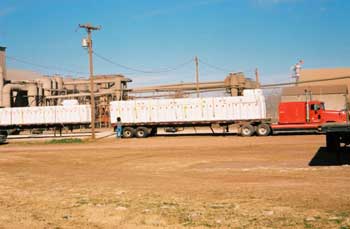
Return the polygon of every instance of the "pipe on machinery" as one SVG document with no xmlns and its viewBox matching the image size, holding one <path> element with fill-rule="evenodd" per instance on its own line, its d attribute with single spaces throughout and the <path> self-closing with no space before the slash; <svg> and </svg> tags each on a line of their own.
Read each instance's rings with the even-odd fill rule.
<svg viewBox="0 0 350 229">
<path fill-rule="evenodd" d="M 56 77 L 53 77 L 53 81 L 55 82 L 56 86 L 56 88 L 52 88 L 57 90 L 57 92 L 56 90 L 55 95 L 59 95 L 61 93 L 59 92 L 63 90 L 63 78 L 58 76 L 54 76 Z M 62 102 L 61 98 L 60 100 L 59 98 L 57 101 L 57 104 L 61 104 Z"/>
<path fill-rule="evenodd" d="M 43 88 L 41 84 L 36 85 L 38 86 L 38 104 L 36 105 L 44 105 L 43 102 Z"/>
<path fill-rule="evenodd" d="M 28 102 L 29 106 L 37 106 L 38 91 L 38 87 L 35 83 L 31 83 L 26 85 L 28 96 Z"/>
<path fill-rule="evenodd" d="M 56 81 L 56 89 L 58 90 L 62 90 L 63 88 L 63 78 L 59 76 L 56 76 L 52 78 Z"/>
<path fill-rule="evenodd" d="M 47 96 L 51 95 L 52 83 L 50 78 L 48 77 L 42 77 L 36 80 L 36 81 L 40 83 L 41 84 L 43 89 L 44 89 L 44 94 L 42 95 Z"/>
</svg>

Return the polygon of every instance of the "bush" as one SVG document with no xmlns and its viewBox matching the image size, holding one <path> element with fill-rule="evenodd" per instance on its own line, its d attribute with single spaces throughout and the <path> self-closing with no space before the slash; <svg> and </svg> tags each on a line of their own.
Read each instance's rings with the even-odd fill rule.
<svg viewBox="0 0 350 229">
<path fill-rule="evenodd" d="M 82 139 L 76 138 L 68 138 L 64 139 L 53 139 L 46 142 L 48 144 L 61 144 L 76 143 L 82 143 L 83 141 Z"/>
</svg>

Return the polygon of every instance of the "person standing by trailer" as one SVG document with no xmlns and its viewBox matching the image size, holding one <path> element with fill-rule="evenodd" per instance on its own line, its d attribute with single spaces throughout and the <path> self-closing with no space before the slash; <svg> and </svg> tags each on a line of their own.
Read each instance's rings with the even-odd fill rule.
<svg viewBox="0 0 350 229">
<path fill-rule="evenodd" d="M 116 136 L 117 138 L 121 138 L 122 136 L 122 125 L 121 118 L 119 117 L 117 117 L 116 128 Z"/>
<path fill-rule="evenodd" d="M 303 60 L 299 60 L 299 62 L 294 65 L 291 69 L 293 70 L 293 73 L 292 78 L 295 78 L 296 82 L 296 85 L 298 85 L 300 76 L 301 69 L 303 64 L 304 64 L 304 61 Z"/>
</svg>

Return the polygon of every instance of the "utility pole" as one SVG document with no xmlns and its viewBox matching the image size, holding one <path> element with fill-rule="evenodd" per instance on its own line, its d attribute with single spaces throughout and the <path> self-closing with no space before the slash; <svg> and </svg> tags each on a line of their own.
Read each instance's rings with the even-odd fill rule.
<svg viewBox="0 0 350 229">
<path fill-rule="evenodd" d="M 196 86 L 197 98 L 199 98 L 199 67 L 198 58 L 196 55 L 195 57 L 196 73 Z"/>
<path fill-rule="evenodd" d="M 93 66 L 93 62 L 92 53 L 93 53 L 92 46 L 91 32 L 94 30 L 100 30 L 101 28 L 100 26 L 96 27 L 91 25 L 92 24 L 86 23 L 88 24 L 79 24 L 79 27 L 85 29 L 87 33 L 88 37 L 84 39 L 83 38 L 82 46 L 88 48 L 89 55 L 89 59 L 90 79 L 90 90 L 91 110 L 91 133 L 92 131 L 91 139 L 94 140 L 95 138 L 95 105 L 94 86 Z"/>
</svg>

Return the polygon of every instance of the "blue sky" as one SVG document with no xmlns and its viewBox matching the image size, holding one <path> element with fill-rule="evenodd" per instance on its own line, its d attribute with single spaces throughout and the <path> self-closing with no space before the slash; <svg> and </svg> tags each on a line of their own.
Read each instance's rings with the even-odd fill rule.
<svg viewBox="0 0 350 229">
<path fill-rule="evenodd" d="M 345 0 L 143 0 L 87 1 L 77 0 L 0 0 L 0 45 L 8 47 L 7 55 L 49 67 L 45 68 L 8 60 L 8 68 L 30 69 L 47 74 L 59 73 L 69 75 L 66 69 L 82 72 L 88 72 L 87 52 L 80 46 L 81 38 L 85 37 L 85 31 L 77 29 L 78 24 L 87 22 L 102 26 L 102 30 L 93 33 L 94 47 L 96 53 L 117 63 L 141 70 L 154 71 L 162 70 L 190 61 L 196 54 L 204 62 L 200 64 L 200 79 L 204 81 L 215 80 L 223 80 L 229 71 L 244 71 L 247 76 L 253 77 L 254 68 L 259 67 L 262 83 L 290 81 L 290 67 L 301 58 L 305 61 L 304 68 L 348 67 L 350 58 L 350 1 Z M 136 85 L 187 82 L 194 81 L 194 62 L 189 63 L 175 71 L 150 74 L 124 69 L 94 56 L 95 74 L 122 73 L 133 79 Z M 221 69 L 216 69 L 203 64 L 208 63 Z"/>
</svg>

